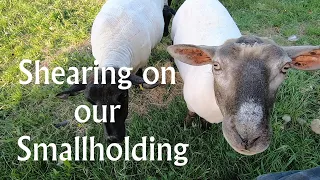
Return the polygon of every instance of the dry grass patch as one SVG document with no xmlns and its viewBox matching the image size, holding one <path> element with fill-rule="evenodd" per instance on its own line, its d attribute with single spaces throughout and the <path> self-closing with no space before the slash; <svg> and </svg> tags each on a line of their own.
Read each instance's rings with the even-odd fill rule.
<svg viewBox="0 0 320 180">
<path fill-rule="evenodd" d="M 183 83 L 183 81 L 181 77 L 179 72 L 175 71 L 175 85 L 170 85 L 171 79 L 171 74 L 168 70 L 166 73 L 166 84 L 162 85 L 162 84 L 157 87 L 153 89 L 147 90 L 148 89 L 142 90 L 141 90 L 137 88 L 133 88 L 130 90 L 130 94 L 129 111 L 130 113 L 134 112 L 140 115 L 146 115 L 151 106 L 160 107 L 166 108 L 171 101 L 176 97 L 182 95 Z M 154 65 L 154 67 L 156 67 L 160 73 L 160 77 L 159 82 L 161 82 L 161 67 L 173 67 L 173 63 L 171 62 L 161 62 Z M 155 75 L 150 73 L 150 79 L 154 78 L 154 76 Z M 129 116 L 129 121 L 131 117 L 131 113 Z"/>
</svg>

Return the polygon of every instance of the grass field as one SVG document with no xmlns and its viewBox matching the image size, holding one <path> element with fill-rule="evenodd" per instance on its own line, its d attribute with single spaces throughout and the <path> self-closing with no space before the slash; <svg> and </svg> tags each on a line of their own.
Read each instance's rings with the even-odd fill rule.
<svg viewBox="0 0 320 180">
<path fill-rule="evenodd" d="M 33 157 L 28 162 L 18 162 L 18 155 L 23 156 L 24 152 L 17 145 L 18 138 L 24 135 L 31 136 L 30 148 L 35 143 L 67 143 L 74 144 L 74 137 L 80 135 L 95 136 L 103 143 L 103 133 L 101 125 L 91 122 L 79 125 L 75 120 L 73 112 L 78 105 L 87 103 L 82 95 L 63 100 L 55 98 L 55 94 L 68 86 L 62 85 L 19 85 L 19 79 L 25 78 L 19 69 L 19 64 L 22 59 L 41 60 L 41 64 L 50 68 L 60 66 L 66 69 L 71 66 L 79 67 L 92 65 L 94 59 L 91 54 L 89 38 L 91 26 L 95 16 L 105 1 L 71 0 L 43 0 L 30 2 L 21 0 L 0 0 L 1 17 L 0 22 L 0 84 L 0 179 L 156 179 L 252 179 L 261 174 L 271 172 L 310 168 L 320 166 L 320 136 L 312 132 L 309 126 L 310 121 L 320 117 L 320 72 L 305 72 L 290 70 L 287 79 L 280 89 L 272 114 L 273 138 L 270 147 L 263 153 L 252 156 L 244 156 L 233 151 L 222 135 L 221 124 L 214 125 L 210 130 L 203 131 L 198 127 L 185 129 L 181 126 L 186 112 L 186 106 L 181 95 L 181 84 L 162 87 L 149 91 L 140 92 L 137 88 L 131 91 L 129 120 L 127 126 L 131 146 L 140 142 L 142 136 L 154 136 L 157 143 L 168 142 L 173 145 L 181 142 L 191 144 L 186 155 L 190 161 L 184 167 L 176 167 L 172 161 L 152 161 L 137 162 L 120 160 L 116 162 L 107 161 L 83 162 L 66 162 L 60 166 L 55 162 L 32 161 Z M 243 34 L 252 34 L 269 37 L 282 45 L 320 45 L 320 8 L 318 0 L 221 0 L 236 21 Z M 150 66 L 157 66 L 169 62 L 169 56 L 164 49 L 172 42 L 167 36 L 152 53 Z M 70 125 L 57 130 L 52 124 L 66 120 L 73 121 Z M 286 39 L 295 33 L 300 39 L 296 42 L 290 42 Z M 285 125 L 282 116 L 286 114 L 290 115 L 293 120 Z M 173 0 L 173 7 L 177 9 L 184 0 Z M 306 120 L 307 124 L 298 124 L 298 118 Z"/>
</svg>

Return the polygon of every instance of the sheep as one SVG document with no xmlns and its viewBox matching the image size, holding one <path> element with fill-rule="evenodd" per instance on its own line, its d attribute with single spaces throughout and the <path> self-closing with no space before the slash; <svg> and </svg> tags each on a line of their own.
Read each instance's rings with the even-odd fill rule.
<svg viewBox="0 0 320 180">
<path fill-rule="evenodd" d="M 169 14 L 165 11 L 175 12 L 170 8 L 164 9 L 165 5 L 169 3 L 164 0 L 108 0 L 103 6 L 101 10 L 96 17 L 93 23 L 91 34 L 92 53 L 96 61 L 99 68 L 110 67 L 114 68 L 116 73 L 106 72 L 107 83 L 102 85 L 101 70 L 99 72 L 99 77 L 98 84 L 94 84 L 94 77 L 92 74 L 88 79 L 88 83 L 74 84 L 69 89 L 58 94 L 57 96 L 74 95 L 74 93 L 83 90 L 86 98 L 91 103 L 98 106 L 98 116 L 102 115 L 102 105 L 121 105 L 120 109 L 115 110 L 115 123 L 110 123 L 110 119 L 109 112 L 107 115 L 108 122 L 103 124 L 104 133 L 108 142 L 123 142 L 125 135 L 125 120 L 128 114 L 128 90 L 123 90 L 118 87 L 120 78 L 119 74 L 120 68 L 125 67 L 133 68 L 129 78 L 133 85 L 142 84 L 146 88 L 153 88 L 158 85 L 149 85 L 144 82 L 143 78 L 134 73 L 141 73 L 141 68 L 146 66 L 152 49 L 159 43 L 164 33 L 164 16 Z M 111 83 L 111 78 L 115 73 L 115 78 L 116 84 Z"/>
<path fill-rule="evenodd" d="M 242 36 L 235 22 L 223 5 L 217 0 L 186 0 L 177 12 L 172 23 L 171 37 L 174 45 L 167 47 L 168 52 L 172 56 L 184 82 L 183 96 L 189 110 L 184 121 L 185 125 L 189 126 L 196 114 L 200 116 L 203 126 L 207 127 L 208 123 L 217 123 L 222 122 L 222 129 L 224 137 L 234 150 L 245 155 L 253 155 L 265 151 L 270 143 L 272 128 L 269 121 L 270 111 L 273 106 L 277 89 L 284 80 L 286 72 L 291 68 L 303 70 L 315 70 L 320 69 L 320 51 L 319 46 L 280 46 L 271 40 L 254 36 Z"/>
</svg>

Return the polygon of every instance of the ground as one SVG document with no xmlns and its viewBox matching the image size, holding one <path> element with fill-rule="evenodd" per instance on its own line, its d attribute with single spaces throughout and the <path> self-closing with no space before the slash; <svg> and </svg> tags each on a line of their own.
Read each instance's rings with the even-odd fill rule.
<svg viewBox="0 0 320 180">
<path fill-rule="evenodd" d="M 128 119 L 127 128 L 131 146 L 140 142 L 142 136 L 154 136 L 157 143 L 168 142 L 172 144 L 186 143 L 191 144 L 186 155 L 189 160 L 188 164 L 182 167 L 176 167 L 172 161 L 149 161 L 137 162 L 120 160 L 116 162 L 107 161 L 81 162 L 65 162 L 61 165 L 56 162 L 33 161 L 19 162 L 17 156 L 24 153 L 17 145 L 18 138 L 24 135 L 30 135 L 32 140 L 28 145 L 31 147 L 33 143 L 52 143 L 60 144 L 66 142 L 73 144 L 75 135 L 95 136 L 103 143 L 103 132 L 101 126 L 91 121 L 85 124 L 79 124 L 75 121 L 73 112 L 78 105 L 87 103 L 82 95 L 63 100 L 56 98 L 55 94 L 68 86 L 52 84 L 46 85 L 21 85 L 18 80 L 26 77 L 19 71 L 19 64 L 22 59 L 41 60 L 41 65 L 51 68 L 60 66 L 66 69 L 71 66 L 79 67 L 92 65 L 94 60 L 91 53 L 89 40 L 92 21 L 105 1 L 98 0 L 94 1 L 80 0 L 58 1 L 44 0 L 31 2 L 20 0 L 2 0 L 0 4 L 1 15 L 0 20 L 0 52 L 2 56 L 0 63 L 0 179 L 99 179 L 213 179 L 252 179 L 258 175 L 270 172 L 312 168 L 320 165 L 320 137 L 308 127 L 311 121 L 320 117 L 320 72 L 305 72 L 290 70 L 287 80 L 280 88 L 271 118 L 273 130 L 272 142 L 267 151 L 253 156 L 244 156 L 237 153 L 230 147 L 222 135 L 221 124 L 214 125 L 210 130 L 204 131 L 197 127 L 185 129 L 181 126 L 187 110 L 181 94 L 181 81 L 176 85 L 167 85 L 150 91 L 130 90 L 130 114 Z M 243 34 L 253 34 L 271 38 L 281 45 L 320 45 L 320 8 L 318 0 L 221 0 L 235 20 Z M 167 36 L 152 53 L 150 66 L 158 66 L 169 65 L 169 56 L 164 49 L 171 41 Z M 65 120 L 72 121 L 68 126 L 58 129 L 52 125 Z M 292 35 L 298 35 L 299 41 L 291 42 L 286 39 Z M 176 10 L 184 0 L 173 0 L 173 6 Z M 292 120 L 286 124 L 281 118 L 288 114 Z M 302 118 L 307 124 L 300 124 Z"/>
</svg>

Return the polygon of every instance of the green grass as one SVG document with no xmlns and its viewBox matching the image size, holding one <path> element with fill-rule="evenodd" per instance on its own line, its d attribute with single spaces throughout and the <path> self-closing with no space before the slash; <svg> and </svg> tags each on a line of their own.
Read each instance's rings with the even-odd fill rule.
<svg viewBox="0 0 320 180">
<path fill-rule="evenodd" d="M 88 136 L 95 136 L 103 143 L 103 134 L 101 126 L 91 122 L 78 126 L 73 116 L 73 112 L 78 105 L 86 103 L 83 96 L 71 97 L 66 102 L 56 98 L 55 94 L 68 85 L 20 85 L 18 80 L 25 78 L 19 69 L 19 62 L 23 59 L 40 60 L 51 68 L 59 66 L 66 68 L 70 67 L 92 66 L 94 60 L 87 45 L 90 34 L 90 29 L 95 16 L 101 7 L 104 1 L 91 1 L 81 0 L 61 1 L 43 0 L 35 2 L 30 2 L 19 0 L 0 0 L 1 15 L 0 20 L 0 53 L 2 57 L 0 63 L 0 179 L 77 179 L 81 178 L 92 179 L 197 179 L 252 179 L 258 175 L 270 172 L 312 168 L 320 165 L 320 137 L 312 132 L 308 125 L 300 125 L 297 121 L 298 117 L 309 121 L 320 117 L 320 72 L 302 72 L 291 70 L 285 83 L 281 86 L 272 115 L 273 137 L 271 145 L 265 152 L 254 156 L 244 156 L 234 152 L 222 136 L 221 124 L 215 125 L 208 131 L 203 131 L 197 127 L 184 130 L 181 125 L 186 113 L 186 106 L 182 97 L 176 97 L 167 108 L 151 107 L 145 116 L 132 112 L 127 131 L 130 136 L 131 146 L 141 141 L 142 136 L 155 136 L 156 142 L 169 142 L 173 145 L 180 142 L 191 144 L 186 155 L 189 160 L 188 165 L 181 167 L 177 167 L 171 162 L 164 161 L 160 162 L 154 161 L 137 162 L 121 160 L 117 162 L 72 162 L 59 166 L 54 162 L 35 162 L 31 160 L 24 162 L 18 162 L 17 155 L 23 156 L 23 152 L 17 145 L 18 138 L 24 135 L 29 135 L 32 139 L 30 146 L 34 143 L 48 143 L 52 142 L 58 145 L 65 142 L 73 144 L 75 136 L 80 135 L 85 131 Z M 289 45 L 320 44 L 320 7 L 317 0 L 272 0 L 268 1 L 258 0 L 222 0 L 244 34 L 253 34 L 270 37 L 280 44 Z M 154 65 L 159 61 L 166 61 L 169 57 L 164 48 L 170 43 L 169 38 L 165 38 L 162 43 L 153 52 L 150 65 Z M 65 120 L 72 120 L 73 124 L 57 130 L 52 124 Z M 284 125 L 281 117 L 285 114 L 292 116 L 292 121 Z M 301 38 L 296 42 L 290 42 L 285 39 L 294 34 Z M 178 8 L 184 0 L 173 0 L 173 7 Z"/>
</svg>

